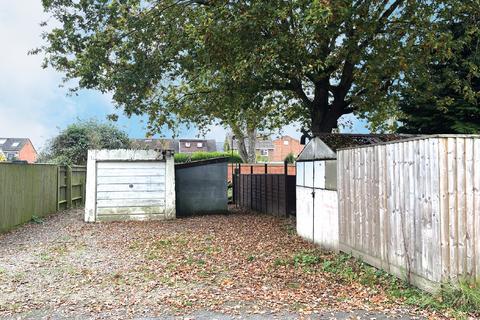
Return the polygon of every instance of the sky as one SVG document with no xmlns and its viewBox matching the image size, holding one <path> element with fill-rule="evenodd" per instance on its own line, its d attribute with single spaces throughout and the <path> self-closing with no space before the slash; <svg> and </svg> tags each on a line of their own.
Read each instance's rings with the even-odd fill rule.
<svg viewBox="0 0 480 320">
<path fill-rule="evenodd" d="M 115 111 L 109 95 L 90 90 L 83 90 L 76 96 L 69 96 L 66 88 L 59 87 L 63 75 L 52 69 L 41 69 L 42 55 L 27 55 L 28 51 L 42 45 L 40 22 L 47 19 L 42 9 L 41 0 L 0 0 L 0 39 L 2 46 L 0 53 L 0 137 L 7 137 L 30 138 L 37 149 L 41 150 L 47 140 L 53 137 L 62 129 L 79 119 L 85 119 L 96 118 L 103 121 L 107 115 L 115 112 L 121 115 L 117 124 L 133 138 L 144 138 L 146 133 L 145 127 L 146 121 L 141 117 L 128 118 L 122 115 L 121 111 Z M 354 125 L 344 132 L 368 132 L 364 122 L 349 115 L 345 117 L 351 120 Z M 211 127 L 211 131 L 204 137 L 223 142 L 226 132 L 222 127 Z M 299 125 L 292 124 L 282 129 L 282 133 L 290 135 L 295 138 L 300 138 Z M 199 132 L 194 128 L 188 129 L 182 128 L 179 132 L 179 136 L 183 138 L 195 138 Z M 162 133 L 164 137 L 171 137 L 172 132 L 166 131 Z"/>
</svg>

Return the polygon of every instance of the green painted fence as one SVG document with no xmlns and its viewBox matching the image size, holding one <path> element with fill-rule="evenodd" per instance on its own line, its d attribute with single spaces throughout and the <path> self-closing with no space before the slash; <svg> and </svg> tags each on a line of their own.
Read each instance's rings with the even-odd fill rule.
<svg viewBox="0 0 480 320">
<path fill-rule="evenodd" d="M 31 220 L 33 216 L 42 217 L 60 210 L 83 205 L 85 197 L 85 175 L 86 171 L 85 167 L 76 166 L 70 167 L 42 164 L 28 164 L 0 163 L 0 233 L 7 231 L 15 227 Z"/>
</svg>

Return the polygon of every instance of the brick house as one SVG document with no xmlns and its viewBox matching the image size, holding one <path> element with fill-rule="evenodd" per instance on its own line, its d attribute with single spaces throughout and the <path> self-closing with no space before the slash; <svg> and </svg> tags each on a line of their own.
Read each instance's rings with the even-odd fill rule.
<svg viewBox="0 0 480 320">
<path fill-rule="evenodd" d="M 178 139 L 178 144 L 179 152 L 182 153 L 205 152 L 213 152 L 217 151 L 216 145 L 216 141 L 214 140 L 196 139 L 180 139 L 179 141 Z"/>
<path fill-rule="evenodd" d="M 272 141 L 274 146 L 273 150 L 269 156 L 269 162 L 282 162 L 291 152 L 296 158 L 303 148 L 299 140 L 293 138 L 287 135 L 286 135 Z"/>
<path fill-rule="evenodd" d="M 274 140 L 268 139 L 258 139 L 256 143 L 256 152 L 257 156 L 261 156 L 269 160 L 267 162 L 283 162 L 285 158 L 289 153 L 293 153 L 296 158 L 303 148 L 299 140 L 293 138 L 287 135 L 281 137 Z M 233 150 L 238 150 L 237 141 L 233 139 Z M 246 143 L 248 149 L 248 139 Z"/>
<path fill-rule="evenodd" d="M 139 149 L 156 149 L 163 150 L 165 149 L 174 150 L 175 153 L 183 153 L 206 152 L 212 152 L 217 151 L 216 142 L 215 140 L 199 139 L 156 139 L 149 138 L 145 139 L 132 139 L 132 147 Z"/>
<path fill-rule="evenodd" d="M 37 159 L 37 152 L 29 138 L 0 138 L 0 151 L 4 154 L 8 161 L 17 160 L 21 160 L 26 161 L 29 163 L 34 163 Z"/>
</svg>

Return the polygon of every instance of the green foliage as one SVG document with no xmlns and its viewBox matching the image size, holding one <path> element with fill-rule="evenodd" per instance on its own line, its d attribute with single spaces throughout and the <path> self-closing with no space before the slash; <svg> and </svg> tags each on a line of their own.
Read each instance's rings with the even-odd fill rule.
<svg viewBox="0 0 480 320">
<path fill-rule="evenodd" d="M 223 157 L 228 158 L 228 163 L 241 163 L 243 162 L 240 156 L 236 153 L 226 152 L 195 152 L 190 154 L 184 153 L 178 153 L 174 155 L 174 159 L 176 163 L 182 163 L 194 161 L 204 160 Z"/>
<path fill-rule="evenodd" d="M 480 314 L 480 281 L 477 281 L 477 283 L 473 283 L 465 281 L 460 281 L 459 285 L 457 286 L 448 285 L 444 287 L 440 294 L 441 299 L 445 305 L 463 312 Z"/>
<path fill-rule="evenodd" d="M 178 0 L 137 0 L 115 1 L 91 0 L 81 1 L 43 0 L 44 10 L 57 21 L 44 34 L 46 45 L 32 53 L 44 52 L 46 65 L 66 73 L 66 81 L 78 78 L 78 88 L 94 88 L 104 92 L 111 91 L 117 106 L 129 114 L 145 114 L 149 116 L 149 130 L 157 132 L 164 124 L 174 129 L 179 122 L 194 122 L 203 129 L 213 122 L 244 131 L 273 129 L 297 119 L 314 133 L 327 132 L 337 126 L 337 119 L 344 114 L 355 112 L 372 120 L 373 126 L 380 126 L 383 119 L 392 117 L 392 84 L 400 78 L 412 48 L 418 46 L 444 1 L 379 1 L 313 1 L 309 0 L 287 1 L 232 1 Z"/>
<path fill-rule="evenodd" d="M 290 164 L 296 163 L 295 162 L 296 158 L 294 154 L 291 152 L 285 157 L 284 161 Z"/>
<path fill-rule="evenodd" d="M 230 142 L 229 142 L 227 137 L 226 136 L 223 146 L 223 151 L 225 152 L 229 152 L 230 150 Z"/>
<path fill-rule="evenodd" d="M 6 162 L 7 160 L 7 159 L 4 153 L 0 151 L 0 162 Z"/>
<path fill-rule="evenodd" d="M 319 263 L 320 259 L 317 255 L 312 254 L 308 252 L 301 252 L 303 253 L 296 254 L 293 258 L 293 262 L 295 266 L 310 266 L 315 265 Z"/>
<path fill-rule="evenodd" d="M 35 215 L 32 215 L 31 220 L 34 223 L 38 224 L 42 224 L 44 222 L 43 219 Z"/>
<path fill-rule="evenodd" d="M 256 157 L 256 162 L 260 163 L 264 163 L 269 161 L 269 160 L 268 156 L 257 154 Z"/>
<path fill-rule="evenodd" d="M 65 129 L 60 132 L 58 136 L 49 141 L 45 151 L 42 155 L 40 160 L 43 162 L 50 162 L 64 165 L 81 164 L 85 164 L 87 159 L 87 153 L 89 149 L 117 149 L 128 148 L 130 145 L 130 141 L 126 133 L 122 131 L 110 123 L 102 123 L 95 120 L 85 120 L 70 125 Z"/>
<path fill-rule="evenodd" d="M 452 5 L 439 10 L 438 16 L 442 18 L 433 22 L 430 41 L 429 45 L 418 47 L 414 58 L 422 63 L 412 63 L 405 74 L 405 78 L 400 87 L 400 100 L 399 105 L 402 112 L 400 132 L 422 134 L 445 133 L 480 133 L 480 24 L 480 5 L 478 1 L 448 1 Z"/>
</svg>

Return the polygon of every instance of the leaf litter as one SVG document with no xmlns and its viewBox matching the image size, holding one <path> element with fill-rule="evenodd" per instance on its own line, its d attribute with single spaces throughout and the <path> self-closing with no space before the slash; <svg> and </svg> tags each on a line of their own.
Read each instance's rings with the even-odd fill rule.
<svg viewBox="0 0 480 320">
<path fill-rule="evenodd" d="M 331 259 L 332 253 L 323 252 L 294 234 L 293 221 L 236 210 L 228 215 L 209 215 L 159 222 L 120 222 L 89 224 L 82 222 L 82 210 L 70 210 L 44 220 L 42 224 L 30 224 L 0 237 L 0 317 L 28 317 L 37 313 L 43 314 L 56 313 L 66 317 L 85 316 L 93 318 L 129 318 L 141 316 L 175 315 L 184 316 L 200 310 L 206 310 L 234 316 L 274 314 L 288 312 L 305 318 L 326 312 L 364 310 L 393 316 L 406 314 L 412 317 L 439 318 L 443 316 L 405 305 L 401 299 L 391 299 L 380 286 L 367 286 L 355 281 L 346 281 L 322 269 L 322 262 Z"/>
</svg>

